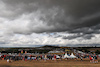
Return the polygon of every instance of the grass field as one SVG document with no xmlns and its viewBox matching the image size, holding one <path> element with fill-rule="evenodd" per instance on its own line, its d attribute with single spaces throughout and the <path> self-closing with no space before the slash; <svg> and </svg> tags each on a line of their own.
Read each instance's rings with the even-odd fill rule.
<svg viewBox="0 0 100 67">
<path fill-rule="evenodd" d="M 6 60 L 0 60 L 0 67 L 100 67 L 100 62 L 98 63 L 91 63 L 90 64 L 89 59 L 86 59 L 82 61 L 78 60 L 65 60 L 59 61 L 61 60 L 54 61 L 50 60 L 44 61 L 43 60 L 37 61 L 31 60 L 33 61 L 27 60 L 29 61 L 20 61 L 22 60 L 18 61 L 14 61 L 11 63 L 7 63 Z"/>
</svg>

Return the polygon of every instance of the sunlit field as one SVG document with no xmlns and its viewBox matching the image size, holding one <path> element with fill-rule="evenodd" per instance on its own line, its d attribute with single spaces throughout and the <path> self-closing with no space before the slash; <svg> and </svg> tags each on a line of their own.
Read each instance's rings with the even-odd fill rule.
<svg viewBox="0 0 100 67">
<path fill-rule="evenodd" d="M 5 60 L 0 60 L 0 67 L 27 67 L 25 66 L 30 67 L 100 67 L 100 58 L 98 63 L 90 63 L 89 59 L 84 59 L 82 62 L 79 58 L 79 60 L 70 59 L 72 60 L 68 59 L 70 60 L 61 60 L 63 61 L 59 60 L 55 61 L 53 60 L 49 60 L 45 61 L 41 60 L 37 61 L 33 60 L 21 61 L 23 60 L 18 61 L 14 61 L 10 63 L 6 63 L 8 62 Z"/>
</svg>

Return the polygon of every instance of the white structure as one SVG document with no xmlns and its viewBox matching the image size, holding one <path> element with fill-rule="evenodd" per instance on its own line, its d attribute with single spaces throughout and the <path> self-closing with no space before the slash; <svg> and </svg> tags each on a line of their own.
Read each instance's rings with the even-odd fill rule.
<svg viewBox="0 0 100 67">
<path fill-rule="evenodd" d="M 56 58 L 59 59 L 61 57 L 58 55 L 56 55 Z"/>
<path fill-rule="evenodd" d="M 71 57 L 66 54 L 68 53 L 65 53 L 64 58 L 69 58 Z"/>
<path fill-rule="evenodd" d="M 70 58 L 78 58 L 72 53 L 71 53 Z"/>
<path fill-rule="evenodd" d="M 81 51 L 77 51 L 77 53 L 83 54 L 87 54 Z"/>
<path fill-rule="evenodd" d="M 47 53 L 62 53 L 64 51 L 50 51 Z"/>
<path fill-rule="evenodd" d="M 72 52 L 70 56 L 68 56 L 67 53 L 65 53 L 64 58 L 77 58 Z"/>
</svg>

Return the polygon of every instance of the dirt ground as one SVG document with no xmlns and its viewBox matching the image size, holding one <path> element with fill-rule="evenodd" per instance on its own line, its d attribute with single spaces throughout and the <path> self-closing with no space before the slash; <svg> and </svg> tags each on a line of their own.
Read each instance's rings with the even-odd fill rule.
<svg viewBox="0 0 100 67">
<path fill-rule="evenodd" d="M 41 60 L 37 61 L 34 60 L 30 61 L 31 60 L 25 61 L 21 61 L 23 60 L 18 61 L 14 61 L 11 63 L 7 63 L 7 61 L 5 60 L 0 60 L 0 67 L 100 67 L 100 61 L 99 59 L 99 63 L 90 63 L 89 59 L 84 59 L 83 61 L 79 60 L 76 60 L 72 59 L 70 60 L 61 60 L 63 61 L 57 60 L 58 61 L 50 60 L 45 61 Z"/>
</svg>

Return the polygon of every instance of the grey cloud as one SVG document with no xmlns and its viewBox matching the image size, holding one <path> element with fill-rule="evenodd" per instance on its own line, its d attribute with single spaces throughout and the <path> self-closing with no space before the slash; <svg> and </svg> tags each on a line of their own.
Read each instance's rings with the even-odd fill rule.
<svg viewBox="0 0 100 67">
<path fill-rule="evenodd" d="M 91 34 L 99 34 L 100 32 L 100 24 L 97 25 L 89 27 L 86 27 L 73 30 L 69 31 L 71 33 L 78 33 Z"/>
<path fill-rule="evenodd" d="M 71 39 L 79 37 L 82 37 L 88 39 L 92 39 L 90 38 L 94 36 L 90 34 L 100 33 L 99 28 L 100 30 L 100 6 L 100 0 L 1 0 L 0 3 L 5 6 L 2 6 L 5 8 L 0 8 L 1 9 L 2 9 L 0 13 L 0 17 L 2 17 L 8 19 L 7 21 L 9 20 L 9 23 L 5 22 L 3 22 L 7 24 L 3 26 L 8 29 L 6 30 L 12 33 L 27 34 L 32 34 L 33 32 L 37 33 L 41 33 L 45 32 L 49 33 L 54 32 L 66 32 L 66 31 L 70 33 L 77 33 L 78 35 L 71 36 L 65 37 L 62 38 L 65 39 Z M 83 33 L 85 35 L 80 35 L 79 33 Z M 63 37 L 59 35 L 55 37 Z M 88 35 L 89 34 L 91 35 Z"/>
<path fill-rule="evenodd" d="M 93 35 L 84 35 L 83 38 L 86 39 L 90 39 L 95 36 Z"/>
<path fill-rule="evenodd" d="M 0 44 L 6 44 L 6 42 L 0 42 Z"/>
<path fill-rule="evenodd" d="M 77 38 L 81 36 L 82 35 L 74 35 L 72 36 L 67 36 L 69 37 L 63 36 L 62 39 L 69 39 L 69 40 Z"/>
<path fill-rule="evenodd" d="M 86 39 L 90 39 L 95 36 L 92 34 L 78 34 L 80 33 L 69 36 L 62 36 L 62 39 L 68 39 L 69 40 L 81 37 L 81 38 Z"/>
</svg>

